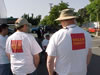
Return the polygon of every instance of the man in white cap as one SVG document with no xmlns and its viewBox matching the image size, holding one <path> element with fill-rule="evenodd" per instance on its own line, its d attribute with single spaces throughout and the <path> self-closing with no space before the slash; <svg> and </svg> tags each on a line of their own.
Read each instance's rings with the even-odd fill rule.
<svg viewBox="0 0 100 75">
<path fill-rule="evenodd" d="M 87 66 L 89 63 L 91 56 L 91 37 L 88 32 L 87 32 L 81 28 L 76 25 L 76 20 L 75 20 L 77 17 L 73 15 L 74 13 L 72 9 L 65 9 L 63 10 L 62 10 L 59 18 L 55 20 L 62 22 L 61 23 L 61 24 L 63 28 L 58 31 L 52 35 L 52 36 L 47 47 L 46 51 L 48 55 L 47 62 L 47 67 L 49 74 L 49 75 L 53 75 L 54 70 L 56 73 L 56 75 L 86 75 L 87 70 Z"/>
<path fill-rule="evenodd" d="M 49 33 L 45 33 L 47 34 L 44 34 L 44 40 L 42 42 L 42 46 L 45 53 L 45 51 L 49 42 L 50 37 Z"/>
<path fill-rule="evenodd" d="M 27 33 L 28 31 L 28 30 L 30 23 L 29 24 L 27 20 L 23 18 L 20 18 L 15 22 L 16 32 L 9 37 L 8 38 L 6 44 L 6 51 L 7 55 L 10 60 L 11 64 L 11 68 L 14 75 L 33 75 L 31 74 L 35 71 L 38 66 L 40 59 L 39 54 L 42 50 L 38 44 L 35 39 L 32 35 Z"/>
</svg>

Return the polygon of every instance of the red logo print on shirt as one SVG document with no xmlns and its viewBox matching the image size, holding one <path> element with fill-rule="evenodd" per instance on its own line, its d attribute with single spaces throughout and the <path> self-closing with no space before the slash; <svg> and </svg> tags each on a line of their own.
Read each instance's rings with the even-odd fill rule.
<svg viewBox="0 0 100 75">
<path fill-rule="evenodd" d="M 79 33 L 75 34 L 71 34 L 72 44 L 72 50 L 78 50 L 85 49 L 85 38 L 84 33 Z"/>
<path fill-rule="evenodd" d="M 12 52 L 15 53 L 22 53 L 23 52 L 22 45 L 22 40 L 11 40 L 11 44 Z"/>
</svg>

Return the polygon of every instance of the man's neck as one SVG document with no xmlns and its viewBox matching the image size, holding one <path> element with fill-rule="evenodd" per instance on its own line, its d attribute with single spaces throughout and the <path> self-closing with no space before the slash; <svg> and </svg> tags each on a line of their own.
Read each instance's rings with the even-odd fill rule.
<svg viewBox="0 0 100 75">
<path fill-rule="evenodd" d="M 15 31 L 18 32 L 23 32 L 25 31 L 19 30 Z"/>
<path fill-rule="evenodd" d="M 74 23 L 69 23 L 71 24 L 67 24 L 64 26 L 62 27 L 64 28 L 71 25 L 76 24 Z"/>
<path fill-rule="evenodd" d="M 74 24 L 76 23 L 70 23 L 65 26 L 69 26 Z"/>
<path fill-rule="evenodd" d="M 61 26 L 65 27 L 69 26 L 73 24 L 76 24 L 74 19 L 70 19 L 72 20 L 65 20 L 63 25 Z"/>
</svg>

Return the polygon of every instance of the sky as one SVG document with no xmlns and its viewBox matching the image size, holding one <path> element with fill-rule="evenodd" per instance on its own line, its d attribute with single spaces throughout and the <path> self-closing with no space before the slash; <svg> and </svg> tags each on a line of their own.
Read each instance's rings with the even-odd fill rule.
<svg viewBox="0 0 100 75">
<path fill-rule="evenodd" d="M 7 17 L 13 16 L 13 17 L 17 18 L 21 17 L 24 13 L 31 15 L 32 12 L 34 15 L 35 16 L 42 15 L 42 18 L 47 15 L 49 14 L 50 8 L 50 3 L 54 4 L 52 5 L 57 5 L 62 1 L 60 0 L 4 0 L 5 2 L 6 7 L 7 11 Z M 75 10 L 75 11 L 79 11 L 77 10 L 83 8 L 88 4 L 89 4 L 89 0 L 62 0 L 67 3 L 68 1 L 69 7 L 76 9 Z"/>
</svg>

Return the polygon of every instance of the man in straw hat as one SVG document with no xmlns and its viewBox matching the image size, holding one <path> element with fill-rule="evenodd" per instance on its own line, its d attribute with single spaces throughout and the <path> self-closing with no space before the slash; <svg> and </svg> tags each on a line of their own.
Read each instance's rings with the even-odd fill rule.
<svg viewBox="0 0 100 75">
<path fill-rule="evenodd" d="M 58 31 L 52 35 L 52 36 L 47 47 L 46 51 L 48 55 L 47 62 L 47 67 L 49 74 L 49 75 L 53 75 L 54 71 L 57 73 L 54 75 L 86 75 L 87 70 L 87 66 L 89 63 L 91 55 L 91 37 L 88 32 L 87 32 L 81 28 L 76 25 L 76 20 L 74 19 L 78 18 L 72 14 L 74 13 L 72 9 L 65 9 L 63 10 L 62 10 L 59 18 L 55 20 L 62 22 L 61 23 L 61 24 L 63 28 Z"/>
<path fill-rule="evenodd" d="M 27 33 L 28 31 L 28 30 L 30 23 L 29 24 L 27 20 L 23 18 L 20 18 L 15 22 L 16 32 L 10 36 L 7 40 L 6 45 L 6 51 L 7 55 L 10 60 L 11 64 L 11 68 L 14 75 L 32 75 L 32 71 L 33 73 L 36 69 L 38 65 L 40 60 L 39 58 L 39 54 L 42 50 L 38 44 L 35 39 L 32 35 Z"/>
</svg>

